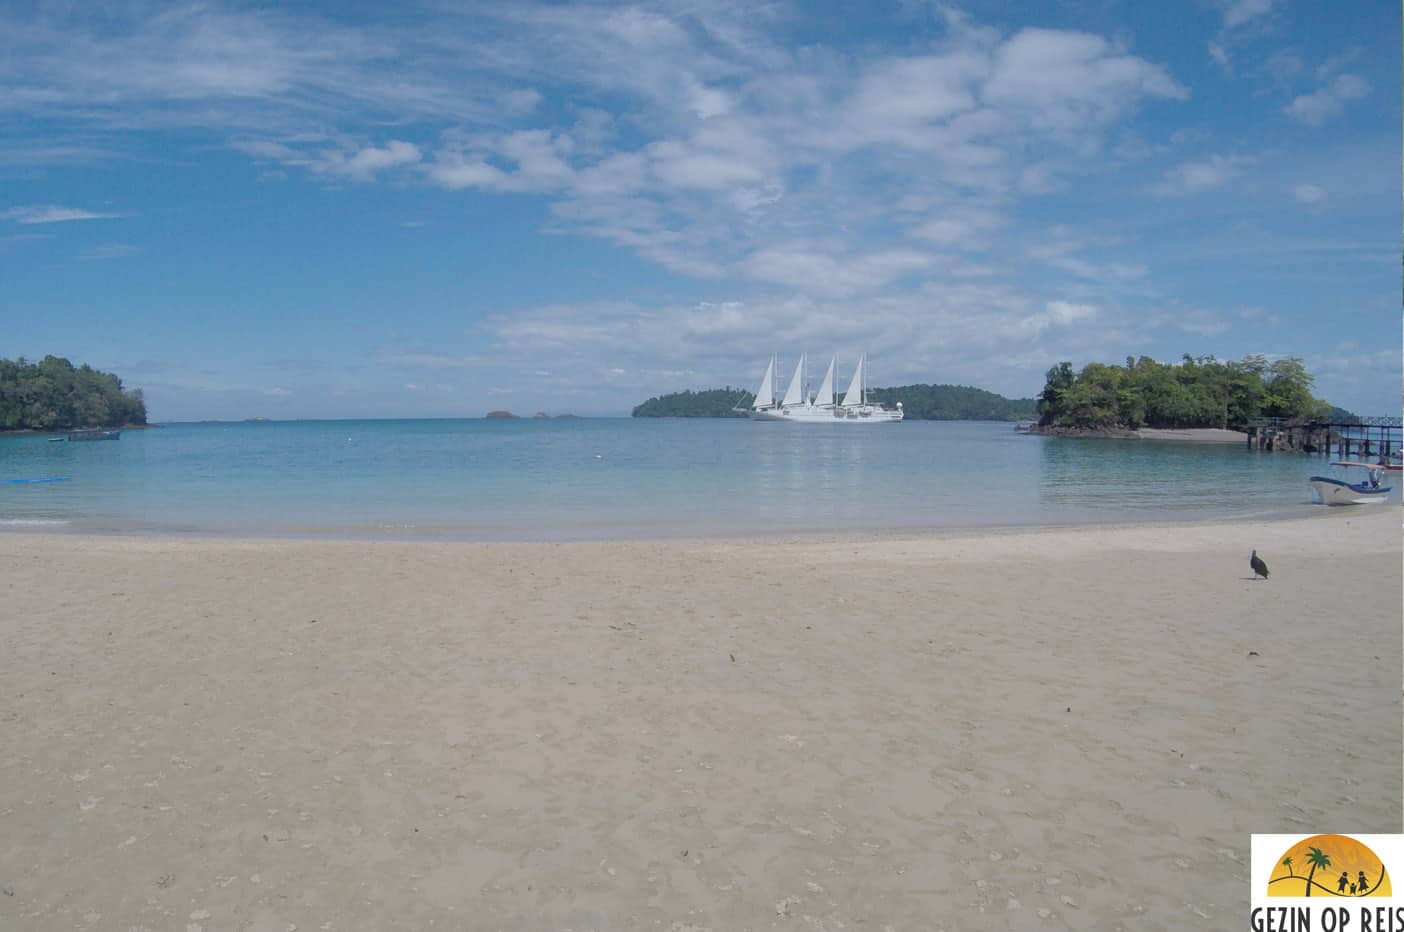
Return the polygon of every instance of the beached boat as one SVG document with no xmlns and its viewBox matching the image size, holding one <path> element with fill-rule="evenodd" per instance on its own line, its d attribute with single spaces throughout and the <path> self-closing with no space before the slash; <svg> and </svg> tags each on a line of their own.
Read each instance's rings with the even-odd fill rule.
<svg viewBox="0 0 1404 932">
<path fill-rule="evenodd" d="M 65 440 L 72 442 L 81 442 L 105 440 L 116 440 L 120 438 L 120 430 L 85 430 L 67 433 Z"/>
<path fill-rule="evenodd" d="M 747 412 L 752 419 L 798 423 L 893 423 L 903 420 L 902 404 L 898 402 L 895 410 L 868 402 L 866 395 L 866 355 L 860 356 L 848 389 L 840 403 L 834 392 L 834 380 L 837 358 L 832 358 L 818 392 L 812 396 L 808 395 L 804 383 L 806 355 L 802 354 L 784 396 L 777 401 L 774 394 L 776 359 L 772 355 L 752 406 Z"/>
<path fill-rule="evenodd" d="M 1366 470 L 1366 476 L 1363 480 L 1353 483 L 1344 478 L 1332 476 L 1312 476 L 1308 481 L 1323 505 L 1359 505 L 1385 502 L 1392 487 L 1382 484 L 1382 479 L 1386 470 L 1398 471 L 1400 467 L 1386 464 L 1374 464 L 1350 461 L 1337 461 L 1330 465 L 1342 469 L 1360 468 Z"/>
</svg>

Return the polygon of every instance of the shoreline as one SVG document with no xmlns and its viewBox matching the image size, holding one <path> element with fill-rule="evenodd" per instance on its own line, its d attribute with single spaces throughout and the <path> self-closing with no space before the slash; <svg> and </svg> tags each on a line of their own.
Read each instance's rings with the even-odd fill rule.
<svg viewBox="0 0 1404 932">
<path fill-rule="evenodd" d="M 1036 436 L 1043 436 L 1068 439 L 1116 439 L 1209 444 L 1247 444 L 1250 435 L 1242 431 L 1214 428 L 1096 428 L 1040 427 L 1036 424 L 1016 432 Z"/>
<path fill-rule="evenodd" d="M 52 435 L 95 431 L 130 431 L 156 429 L 160 427 L 160 423 L 149 423 L 145 424 L 127 424 L 117 427 L 77 427 L 42 429 L 32 428 L 0 429 L 0 438 L 13 436 Z"/>
<path fill-rule="evenodd" d="M 1401 823 L 1401 544 L 1398 512 L 1333 509 L 1332 518 L 985 532 L 865 539 L 540 543 L 262 540 L 50 534 L 0 535 L 7 612 L 0 614 L 0 677 L 7 685 L 1 784 L 0 925 L 34 929 L 92 927 L 319 928 L 925 928 L 936 915 L 954 927 L 1079 929 L 1174 921 L 1192 905 L 1214 929 L 1242 922 L 1250 832 L 1399 832 Z M 1247 555 L 1255 547 L 1272 569 L 1269 581 L 1253 581 Z M 1335 779 L 1321 779 L 1322 753 L 1341 763 Z"/>
<path fill-rule="evenodd" d="M 70 519 L 0 519 L 0 539 L 7 535 L 185 540 L 190 541 L 267 541 L 434 544 L 558 544 L 769 542 L 875 541 L 1069 531 L 1233 525 L 1249 522 L 1277 523 L 1295 521 L 1331 520 L 1339 512 L 1381 511 L 1401 505 L 1397 501 L 1351 509 L 1331 508 L 1312 502 L 1300 502 L 1290 507 L 1226 516 L 1136 520 L 1119 517 L 1038 524 L 996 523 L 963 525 L 777 529 L 769 532 L 753 529 L 718 528 L 715 532 L 684 528 L 617 533 L 597 537 L 568 527 L 545 530 L 533 528 L 513 532 L 499 526 L 476 535 L 458 528 L 394 526 L 371 528 L 254 529 L 246 527 L 99 527 L 75 523 Z"/>
</svg>

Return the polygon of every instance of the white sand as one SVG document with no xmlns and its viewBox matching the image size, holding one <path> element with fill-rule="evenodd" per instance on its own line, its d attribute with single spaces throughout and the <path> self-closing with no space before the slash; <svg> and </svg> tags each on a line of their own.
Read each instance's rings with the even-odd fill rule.
<svg viewBox="0 0 1404 932">
<path fill-rule="evenodd" d="M 0 928 L 9 929 L 1116 929 L 1224 929 L 1244 927 L 1250 832 L 1388 832 L 1401 830 L 1401 514 L 1391 507 L 1281 523 L 1005 533 L 859 541 L 471 545 L 0 535 Z M 1271 564 L 1270 582 L 1246 579 L 1252 546 Z"/>
</svg>

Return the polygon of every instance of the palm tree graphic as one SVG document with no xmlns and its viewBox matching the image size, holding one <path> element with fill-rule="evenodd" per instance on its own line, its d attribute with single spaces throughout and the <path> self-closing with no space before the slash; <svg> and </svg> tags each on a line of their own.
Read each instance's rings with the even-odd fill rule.
<svg viewBox="0 0 1404 932">
<path fill-rule="evenodd" d="M 1312 878 L 1317 869 L 1331 866 L 1331 861 L 1328 855 L 1323 852 L 1320 848 L 1310 846 L 1307 861 L 1311 865 L 1311 869 L 1306 879 L 1306 897 L 1311 895 Z"/>
<path fill-rule="evenodd" d="M 1282 864 L 1289 870 L 1289 876 L 1294 876 L 1292 868 L 1293 858 L 1289 856 L 1283 859 Z"/>
</svg>

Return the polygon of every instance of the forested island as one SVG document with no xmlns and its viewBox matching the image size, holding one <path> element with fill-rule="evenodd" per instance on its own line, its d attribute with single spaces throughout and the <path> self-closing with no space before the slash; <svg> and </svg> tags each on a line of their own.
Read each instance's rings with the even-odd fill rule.
<svg viewBox="0 0 1404 932">
<path fill-rule="evenodd" d="M 87 365 L 76 367 L 67 359 L 50 355 L 35 363 L 27 362 L 23 357 L 13 360 L 0 358 L 0 430 L 60 431 L 87 428 L 116 428 L 146 425 L 146 410 L 140 389 L 124 389 L 119 376 L 97 370 Z"/>
<path fill-rule="evenodd" d="M 732 410 L 736 408 L 749 408 L 754 400 L 754 393 L 741 389 L 728 387 L 724 388 L 699 391 L 688 390 L 650 398 L 632 410 L 632 417 L 746 417 L 745 413 Z"/>
<path fill-rule="evenodd" d="M 870 402 L 894 407 L 901 400 L 907 419 L 948 420 L 991 420 L 1014 421 L 1036 417 L 1036 399 L 1010 399 L 981 389 L 964 386 L 919 384 L 892 388 L 869 388 L 866 395 Z M 727 388 L 699 391 L 685 391 L 653 397 L 633 409 L 632 417 L 747 417 L 746 413 L 735 408 L 748 409 L 754 401 L 754 394 L 743 389 Z"/>
<path fill-rule="evenodd" d="M 1050 430 L 1133 430 L 1141 428 L 1216 428 L 1241 429 L 1254 417 L 1305 419 L 1332 414 L 1350 416 L 1314 396 L 1311 391 L 1314 379 L 1299 358 L 1289 357 L 1270 361 L 1263 355 L 1249 355 L 1238 361 L 1221 361 L 1212 356 L 1193 357 L 1187 354 L 1176 364 L 1166 364 L 1147 357 L 1127 357 L 1125 366 L 1090 363 L 1076 373 L 1069 362 L 1062 362 L 1047 371 L 1045 387 L 1037 402 L 1039 427 Z"/>
</svg>

